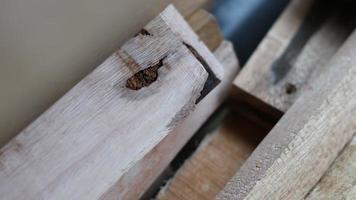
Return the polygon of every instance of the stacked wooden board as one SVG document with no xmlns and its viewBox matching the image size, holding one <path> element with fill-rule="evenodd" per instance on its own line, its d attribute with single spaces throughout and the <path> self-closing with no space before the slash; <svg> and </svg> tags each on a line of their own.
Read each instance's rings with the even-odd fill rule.
<svg viewBox="0 0 356 200">
<path fill-rule="evenodd" d="M 231 44 L 223 40 L 216 22 L 209 13 L 200 9 L 187 18 L 191 28 L 173 7 L 169 7 L 140 31 L 113 55 L 0 151 L 0 187 L 1 199 L 119 199 L 157 198 L 164 199 L 356 199 L 355 139 L 356 125 L 356 43 L 355 22 L 351 2 L 334 3 L 330 1 L 293 0 L 269 32 L 241 72 L 236 78 L 238 63 Z M 166 184 L 157 181 L 180 150 L 207 119 L 224 101 L 226 105 L 222 111 L 224 118 L 219 127 L 205 137 L 197 149 L 183 164 Z M 147 195 L 147 191 L 162 187 L 158 194 Z"/>
<path fill-rule="evenodd" d="M 258 131 L 253 129 L 245 130 L 235 127 L 231 130 L 237 138 L 242 136 L 244 132 L 265 134 L 269 134 L 260 145 L 255 145 L 256 150 L 251 157 L 249 152 L 235 150 L 251 143 L 234 140 L 226 141 L 221 140 L 225 134 L 224 125 L 216 132 L 204 140 L 199 148 L 168 183 L 160 193 L 157 199 L 214 199 L 219 192 L 218 199 L 300 199 L 306 196 L 310 199 L 354 199 L 356 191 L 354 174 L 356 174 L 353 141 L 345 147 L 356 131 L 354 115 L 353 91 L 356 86 L 353 75 L 349 75 L 353 71 L 354 46 L 351 34 L 355 27 L 353 7 L 351 2 L 338 4 L 332 2 L 293 0 L 289 5 L 261 43 L 234 82 L 235 87 L 231 93 L 231 107 L 236 111 L 253 120 L 255 125 L 261 124 L 261 115 L 270 117 L 262 117 L 263 125 L 278 118 L 279 114 L 288 111 L 270 133 Z M 310 126 L 310 130 L 299 129 L 306 133 L 298 133 L 298 124 L 301 120 L 300 127 Z M 223 153 L 213 159 L 206 155 L 215 155 L 219 146 Z M 337 85 L 342 80 L 346 80 L 347 90 Z M 315 110 L 326 112 L 331 109 L 329 116 L 319 115 Z M 245 156 L 232 159 L 227 156 L 233 153 Z M 237 172 L 225 189 L 224 187 L 233 172 Z M 343 65 L 345 70 L 338 80 L 337 75 L 342 69 Z M 332 98 L 337 98 L 337 93 L 342 96 L 332 104 Z M 338 112 L 336 108 L 343 110 L 341 115 L 335 116 Z M 317 125 L 317 115 L 323 121 Z M 329 98 L 321 94 L 323 88 Z M 248 117 L 255 112 L 259 117 Z M 253 111 L 247 109 L 242 107 L 251 106 Z M 277 171 L 273 174 L 273 162 Z M 337 92 L 331 94 L 333 86 Z M 289 108 L 294 104 L 294 112 Z M 322 101 L 326 101 L 326 105 L 322 106 Z M 316 143 L 311 143 L 313 136 Z M 327 125 L 334 122 L 338 125 Z M 230 116 L 225 120 L 230 122 Z M 209 166 L 218 166 L 216 169 Z M 234 166 L 233 170 L 228 166 Z M 283 175 L 283 167 L 286 171 Z M 243 162 L 243 167 L 239 169 Z"/>
</svg>

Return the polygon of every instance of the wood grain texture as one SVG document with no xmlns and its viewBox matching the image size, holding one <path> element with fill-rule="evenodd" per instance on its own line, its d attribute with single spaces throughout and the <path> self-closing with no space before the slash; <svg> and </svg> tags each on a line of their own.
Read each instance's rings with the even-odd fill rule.
<svg viewBox="0 0 356 200">
<path fill-rule="evenodd" d="M 353 98 L 356 94 L 356 31 L 348 39 L 329 63 L 329 67 L 314 84 L 312 88 L 299 98 L 257 148 L 238 173 L 231 180 L 219 195 L 217 199 L 302 199 L 319 180 L 352 136 L 356 129 L 356 102 Z"/>
<path fill-rule="evenodd" d="M 286 107 L 282 98 L 280 103 L 274 95 L 275 95 L 273 83 L 273 74 L 271 74 L 271 69 L 273 64 L 285 51 L 298 31 L 304 20 L 311 8 L 315 0 L 293 0 L 288 6 L 260 44 L 245 66 L 242 70 L 239 76 L 235 79 L 234 84 L 246 92 L 258 98 L 268 104 L 282 111 L 286 111 Z M 282 88 L 282 92 L 285 92 L 284 88 Z M 283 97 L 288 94 L 283 93 Z M 269 94 L 271 90 L 271 94 Z"/>
<path fill-rule="evenodd" d="M 160 175 L 173 159 L 176 155 L 191 137 L 209 117 L 221 104 L 227 96 L 232 82 L 238 71 L 239 67 L 238 62 L 231 43 L 224 41 L 223 42 L 219 41 L 220 45 L 217 49 L 212 49 L 216 58 L 220 61 L 224 69 L 224 76 L 221 83 L 198 104 L 196 108 L 181 124 L 159 143 L 148 153 L 147 153 L 143 159 L 136 163 L 132 170 L 124 175 L 121 180 L 116 183 L 106 194 L 102 196 L 102 199 L 114 199 L 119 196 L 124 199 L 138 199 L 147 190 L 154 181 Z M 197 21 L 192 21 L 189 17 L 189 22 L 193 29 L 197 30 L 204 29 L 204 26 L 196 25 Z M 210 26 L 215 23 L 205 21 L 207 25 L 214 29 L 219 29 L 218 25 Z M 209 37 L 200 38 L 204 42 L 210 38 L 216 37 L 214 34 Z M 218 31 L 211 31 L 212 34 Z M 134 190 L 131 188 L 137 188 Z"/>
<path fill-rule="evenodd" d="M 306 200 L 351 200 L 356 199 L 356 136 L 354 136 L 351 142 L 345 148 L 325 174 L 321 180 L 306 198 Z"/>
<path fill-rule="evenodd" d="M 114 185 L 103 197 L 103 199 L 115 199 L 119 194 L 124 199 L 136 199 L 141 196 L 152 183 L 164 170 L 191 137 L 209 117 L 221 104 L 227 96 L 232 82 L 238 71 L 238 63 L 231 44 L 228 42 L 224 42 L 215 50 L 214 54 L 224 67 L 224 77 L 219 85 L 198 104 L 193 112 L 174 130 L 156 145 L 150 152 L 146 154 L 144 158 L 137 162 L 131 171 L 127 173 L 125 173 L 121 180 Z M 131 188 L 138 188 L 134 190 Z"/>
<path fill-rule="evenodd" d="M 133 38 L 124 45 L 101 65 L 85 78 L 1 150 L 0 181 L 0 189 L 1 199 L 98 199 L 104 194 L 128 172 L 132 170 L 134 165 L 141 160 L 187 116 L 195 106 L 195 102 L 212 73 L 221 80 L 223 73 L 223 69 L 219 63 L 206 47 L 202 44 L 173 6 L 169 6 Z M 186 46 L 183 41 L 191 45 L 201 57 L 197 58 Z M 127 81 L 136 75 L 138 80 Z M 200 62 L 204 59 L 205 64 Z"/>
<path fill-rule="evenodd" d="M 289 72 L 277 83 L 270 81 L 268 86 L 264 85 L 265 90 L 261 91 L 260 95 L 263 95 L 263 99 L 268 99 L 269 102 L 274 102 L 271 104 L 283 111 L 288 110 L 299 97 L 303 94 L 305 90 L 309 90 L 313 85 L 313 81 L 317 79 L 323 71 L 327 70 L 328 66 L 327 63 L 340 47 L 352 31 L 354 26 L 349 23 L 343 24 L 341 16 L 331 16 L 321 25 L 320 29 L 315 32 L 308 41 L 290 68 Z M 273 79 L 273 73 L 270 73 L 263 78 L 271 80 Z"/>
<path fill-rule="evenodd" d="M 213 199 L 242 165 L 258 144 L 265 134 L 272 128 L 271 124 L 267 127 L 259 124 L 254 121 L 249 120 L 239 113 L 232 112 L 228 114 L 219 128 L 204 139 L 196 151 L 183 165 L 174 176 L 160 192 L 157 199 L 161 200 L 172 199 L 188 200 Z"/>
</svg>

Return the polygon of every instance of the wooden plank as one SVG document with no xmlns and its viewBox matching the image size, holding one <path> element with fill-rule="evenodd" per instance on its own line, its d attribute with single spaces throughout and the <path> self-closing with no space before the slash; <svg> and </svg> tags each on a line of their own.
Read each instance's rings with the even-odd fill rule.
<svg viewBox="0 0 356 200">
<path fill-rule="evenodd" d="M 125 173 L 130 172 L 135 164 L 141 160 L 180 123 L 192 110 L 199 99 L 215 86 L 223 74 L 221 65 L 192 31 L 173 6 L 169 6 L 143 29 L 56 103 L 1 150 L 0 185 L 1 199 L 92 199 L 105 198 L 105 193 L 123 177 Z"/>
<path fill-rule="evenodd" d="M 351 200 L 356 199 L 356 136 L 354 136 L 350 144 L 348 144 L 341 154 L 325 174 L 321 180 L 306 198 L 306 200 Z"/>
<path fill-rule="evenodd" d="M 175 156 L 192 136 L 208 118 L 221 104 L 227 96 L 232 82 L 238 71 L 238 63 L 231 44 L 227 42 L 223 42 L 220 46 L 214 53 L 224 67 L 224 77 L 221 83 L 205 98 L 199 103 L 193 113 L 188 116 L 186 120 L 168 135 L 159 143 L 155 147 L 152 151 L 145 155 L 143 159 L 136 163 L 131 172 L 127 172 L 122 178 L 105 196 L 108 199 L 113 199 L 119 195 L 124 199 L 136 199 L 136 197 L 140 197 L 152 183 L 164 170 L 169 164 Z M 139 189 L 132 190 L 132 188 L 141 188 Z"/>
<path fill-rule="evenodd" d="M 275 98 L 270 97 L 275 95 L 273 88 L 273 75 L 271 71 L 274 61 L 281 57 L 291 43 L 294 37 L 298 32 L 303 23 L 305 18 L 312 8 L 316 0 L 292 0 L 281 16 L 268 33 L 265 38 L 258 47 L 241 72 L 239 76 L 235 79 L 234 84 L 246 92 L 272 106 L 282 111 L 286 111 L 285 106 L 279 102 L 278 103 Z"/>
<path fill-rule="evenodd" d="M 222 64 L 224 68 L 224 76 L 221 83 L 205 98 L 198 104 L 196 108 L 178 128 L 174 130 L 159 143 L 156 146 L 152 151 L 145 155 L 145 158 L 136 163 L 131 172 L 127 172 L 117 184 L 111 188 L 110 192 L 106 193 L 105 198 L 109 199 L 113 199 L 119 195 L 124 199 L 137 199 L 144 193 L 165 169 L 176 155 L 191 137 L 209 117 L 221 104 L 226 98 L 233 79 L 236 75 L 239 68 L 237 59 L 234 53 L 232 45 L 226 41 L 222 42 L 215 39 L 214 41 L 221 43 L 214 53 L 215 56 Z M 217 30 L 215 31 L 210 31 L 210 37 L 201 37 L 200 39 L 204 42 L 212 38 L 217 37 L 215 34 L 216 33 L 219 28 L 215 21 L 205 21 L 206 25 Z M 205 26 L 197 25 L 196 23 L 200 24 L 200 22 L 189 18 L 189 22 L 193 29 L 199 33 L 202 32 L 198 30 L 204 29 Z M 137 188 L 134 190 L 131 188 Z"/>
<path fill-rule="evenodd" d="M 349 23 L 349 21 L 344 22 L 345 16 L 339 13 L 330 17 L 323 22 L 319 30 L 316 31 L 311 37 L 303 48 L 303 49 L 290 68 L 288 73 L 277 83 L 270 83 L 267 88 L 264 98 L 268 98 L 278 108 L 284 111 L 290 108 L 293 104 L 306 90 L 310 90 L 313 86 L 313 81 L 317 79 L 323 71 L 327 70 L 328 66 L 327 63 L 330 59 L 337 51 L 353 30 L 354 24 Z M 284 64 L 280 63 L 281 67 Z"/>
<path fill-rule="evenodd" d="M 160 192 L 156 198 L 160 200 L 171 199 L 192 200 L 197 199 L 213 199 L 240 167 L 272 127 L 272 123 L 267 127 L 250 120 L 240 113 L 231 112 L 227 116 L 219 128 L 204 139 L 196 151 L 183 165 L 174 176 Z"/>
<path fill-rule="evenodd" d="M 257 148 L 252 155 L 219 195 L 217 199 L 302 199 L 322 176 L 345 145 L 351 138 L 356 129 L 356 102 L 353 98 L 356 94 L 356 56 L 356 31 L 349 38 L 329 63 L 329 67 L 314 84 L 313 89 L 305 92 L 288 111 Z"/>
</svg>

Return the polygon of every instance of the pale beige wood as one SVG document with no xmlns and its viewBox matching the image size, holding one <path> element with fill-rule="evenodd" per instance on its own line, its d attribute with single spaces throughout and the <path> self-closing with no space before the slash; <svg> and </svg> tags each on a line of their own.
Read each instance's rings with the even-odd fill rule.
<svg viewBox="0 0 356 200">
<path fill-rule="evenodd" d="M 191 111 L 204 91 L 212 89 L 206 86 L 206 82 L 211 81 L 212 76 L 221 79 L 223 74 L 221 65 L 209 51 L 199 40 L 173 6 L 169 6 L 133 38 L 129 41 L 77 85 L 1 150 L 0 183 L 0 189 L 1 199 L 98 199 L 105 193 L 128 172 L 132 171 L 135 164 L 141 160 L 180 123 Z"/>
<path fill-rule="evenodd" d="M 119 195 L 124 199 L 135 199 L 141 196 L 152 183 L 164 170 L 169 164 L 175 156 L 192 136 L 208 118 L 221 104 L 227 96 L 232 82 L 238 71 L 238 63 L 231 44 L 228 42 L 224 42 L 215 50 L 214 54 L 224 67 L 224 77 L 219 85 L 198 104 L 196 108 L 184 121 L 181 125 L 174 130 L 159 143 L 155 147 L 152 151 L 145 155 L 143 159 L 136 163 L 132 170 L 124 175 L 120 181 L 115 184 L 103 197 L 103 199 L 115 199 Z"/>
<path fill-rule="evenodd" d="M 302 199 L 319 180 L 352 136 L 356 129 L 356 102 L 353 98 L 356 94 L 356 31 L 348 39 L 329 63 L 329 67 L 314 84 L 313 88 L 300 97 L 272 130 L 242 167 L 219 195 L 217 199 Z"/>
<path fill-rule="evenodd" d="M 354 136 L 350 144 L 347 145 L 340 155 L 329 169 L 325 174 L 321 180 L 315 187 L 307 197 L 306 200 L 352 200 L 356 199 L 356 136 Z"/>
<path fill-rule="evenodd" d="M 245 66 L 241 71 L 240 75 L 235 79 L 234 84 L 236 85 L 244 91 L 256 97 L 270 105 L 282 111 L 286 110 L 284 105 L 276 101 L 273 95 L 268 96 L 272 88 L 273 90 L 273 74 L 271 74 L 271 68 L 273 64 L 285 51 L 302 24 L 306 16 L 310 10 L 315 0 L 293 0 L 288 6 L 277 21 L 273 26 Z"/>
<path fill-rule="evenodd" d="M 303 94 L 305 90 L 310 90 L 313 86 L 313 81 L 319 77 L 319 75 L 329 67 L 327 63 L 351 33 L 354 26 L 349 24 L 343 26 L 341 19 L 335 16 L 332 16 L 323 23 L 318 31 L 310 38 L 308 42 L 303 48 L 303 49 L 288 73 L 284 78 L 277 83 L 273 83 L 269 81 L 268 85 L 260 85 L 259 89 L 252 92 L 258 92 L 261 97 L 275 107 L 283 111 L 287 111 L 291 107 L 298 97 L 299 97 Z M 273 73 L 269 73 L 262 77 L 266 80 L 273 80 Z"/>
<path fill-rule="evenodd" d="M 182 124 L 177 130 L 174 130 L 166 137 L 149 153 L 139 162 L 134 166 L 132 170 L 124 175 L 122 179 L 115 184 L 108 192 L 103 195 L 102 199 L 114 199 L 119 196 L 124 199 L 136 199 L 142 195 L 151 185 L 154 181 L 164 170 L 183 146 L 205 121 L 225 99 L 232 81 L 236 75 L 239 68 L 238 64 L 232 45 L 228 42 L 214 39 L 214 41 L 220 43 L 220 46 L 216 49 L 212 49 L 216 58 L 221 62 L 224 68 L 224 77 L 221 83 L 204 99 L 199 104 L 196 109 Z M 209 31 L 209 37 L 202 37 L 199 35 L 200 39 L 204 42 L 208 41 L 212 38 L 221 38 L 215 35 L 218 32 L 219 28 L 211 17 L 209 21 L 204 20 L 204 25 L 201 24 L 202 22 L 198 20 L 192 20 L 192 17 L 188 17 L 188 21 L 192 27 L 192 29 L 200 33 L 208 26 L 216 31 Z M 199 15 L 203 14 L 209 16 L 209 14 L 201 11 Z M 210 46 L 210 48 L 217 45 L 215 44 Z M 137 188 L 134 190 L 131 188 Z"/>
<path fill-rule="evenodd" d="M 271 124 L 267 127 L 256 122 L 248 119 L 239 113 L 232 113 L 228 114 L 219 128 L 204 139 L 196 151 L 183 165 L 176 173 L 175 175 L 160 192 L 157 198 L 161 200 L 170 199 L 190 200 L 197 199 L 213 199 L 225 185 L 244 162 L 256 147 L 265 134 L 272 128 Z"/>
</svg>

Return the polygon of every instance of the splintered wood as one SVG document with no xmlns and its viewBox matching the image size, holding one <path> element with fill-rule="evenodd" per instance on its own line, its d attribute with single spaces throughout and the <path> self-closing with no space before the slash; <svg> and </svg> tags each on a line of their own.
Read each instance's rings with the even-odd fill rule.
<svg viewBox="0 0 356 200">
<path fill-rule="evenodd" d="M 302 199 L 318 181 L 323 175 L 356 131 L 356 102 L 354 98 L 356 94 L 356 31 L 352 34 L 328 64 L 329 68 L 314 82 L 313 89 L 305 92 L 293 105 L 257 148 L 238 173 L 232 179 L 218 197 L 218 199 Z"/>
<path fill-rule="evenodd" d="M 201 99 L 221 81 L 223 76 L 223 70 L 220 64 L 193 32 L 173 7 L 169 7 L 153 20 L 141 31 L 124 45 L 101 65 L 79 83 L 63 97 L 1 150 L 0 161 L 0 189 L 1 199 L 122 199 L 121 192 L 125 187 L 124 183 L 130 184 L 138 179 L 123 180 L 124 175 L 138 169 L 132 168 L 149 152 L 181 123 L 195 107 L 198 99 Z"/>
</svg>

